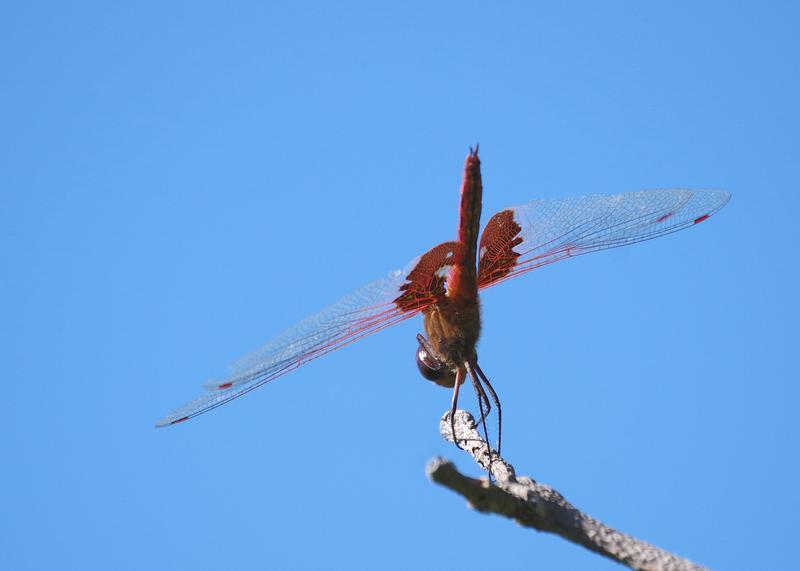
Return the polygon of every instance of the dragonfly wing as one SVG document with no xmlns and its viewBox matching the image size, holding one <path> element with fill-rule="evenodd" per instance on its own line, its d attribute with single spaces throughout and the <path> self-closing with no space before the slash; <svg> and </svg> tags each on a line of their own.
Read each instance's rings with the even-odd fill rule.
<svg viewBox="0 0 800 571">
<path fill-rule="evenodd" d="M 177 424 L 218 407 L 323 355 L 384 328 L 409 318 L 433 304 L 444 293 L 443 284 L 457 244 L 449 242 L 437 246 L 408 264 L 405 270 L 392 272 L 385 278 L 374 281 L 352 292 L 318 313 L 299 322 L 268 342 L 259 349 L 231 365 L 232 374 L 227 378 L 206 383 L 207 392 L 156 422 L 157 427 Z"/>
<path fill-rule="evenodd" d="M 490 219 L 483 232 L 480 242 L 478 280 L 480 288 L 485 288 L 552 262 L 592 252 L 626 245 L 665 235 L 702 222 L 722 208 L 731 196 L 725 191 L 672 189 L 667 190 L 642 191 L 615 195 L 592 195 L 563 199 L 536 199 L 523 206 L 514 207 L 499 212 Z"/>
</svg>

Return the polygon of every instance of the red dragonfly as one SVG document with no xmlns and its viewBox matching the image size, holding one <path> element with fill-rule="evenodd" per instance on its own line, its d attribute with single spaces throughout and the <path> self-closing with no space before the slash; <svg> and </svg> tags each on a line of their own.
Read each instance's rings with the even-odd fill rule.
<svg viewBox="0 0 800 571">
<path fill-rule="evenodd" d="M 294 325 L 253 353 L 233 364 L 231 376 L 206 383 L 207 392 L 156 422 L 158 427 L 180 423 L 223 405 L 319 357 L 373 333 L 422 313 L 427 337 L 418 334 L 417 362 L 423 377 L 453 390 L 450 416 L 453 420 L 460 385 L 469 377 L 477 396 L 483 425 L 491 407 L 483 386 L 487 388 L 497 409 L 499 428 L 501 417 L 499 399 L 477 362 L 476 345 L 480 332 L 479 291 L 559 260 L 656 238 L 702 222 L 722 208 L 731 196 L 725 191 L 676 189 L 635 192 L 615 195 L 592 195 L 563 199 L 536 199 L 525 205 L 502 210 L 489 219 L 478 242 L 481 212 L 482 184 L 477 146 L 466 158 L 461 192 L 457 240 L 439 244 L 401 270 L 361 287 L 320 312 Z"/>
</svg>

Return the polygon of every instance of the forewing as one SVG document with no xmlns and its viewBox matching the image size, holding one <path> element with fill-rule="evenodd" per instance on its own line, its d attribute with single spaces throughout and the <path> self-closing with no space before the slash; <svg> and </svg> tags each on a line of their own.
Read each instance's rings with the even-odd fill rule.
<svg viewBox="0 0 800 571">
<path fill-rule="evenodd" d="M 670 189 L 666 190 L 643 191 L 614 195 L 592 195 L 563 199 L 536 199 L 523 206 L 506 209 L 495 214 L 488 222 L 481 237 L 479 252 L 479 287 L 484 288 L 547 264 L 567 258 L 647 240 L 689 227 L 705 220 L 724 206 L 731 196 L 726 191 Z"/>
<path fill-rule="evenodd" d="M 157 422 L 156 426 L 165 426 L 179 423 L 216 408 L 263 385 L 308 362 L 361 338 L 413 316 L 437 301 L 444 293 L 443 285 L 457 244 L 450 242 L 439 245 L 410 263 L 405 270 L 392 272 L 385 278 L 374 281 L 352 292 L 320 312 L 307 318 L 288 329 L 257 350 L 231 365 L 232 374 L 227 378 L 206 383 L 207 392 Z"/>
</svg>

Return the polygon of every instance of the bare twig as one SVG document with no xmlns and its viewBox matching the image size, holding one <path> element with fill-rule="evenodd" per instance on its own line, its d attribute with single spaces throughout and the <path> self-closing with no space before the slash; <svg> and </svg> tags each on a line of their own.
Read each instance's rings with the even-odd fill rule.
<svg viewBox="0 0 800 571">
<path fill-rule="evenodd" d="M 513 467 L 492 450 L 490 460 L 489 447 L 477 431 L 473 417 L 467 412 L 459 410 L 456 414 L 455 430 L 460 445 L 487 472 L 491 463 L 491 473 L 496 479 L 495 484 L 485 478 L 475 479 L 462 475 L 451 462 L 442 458 L 435 458 L 428 463 L 427 472 L 432 480 L 449 488 L 465 497 L 474 508 L 485 513 L 496 513 L 516 520 L 519 524 L 542 531 L 548 531 L 637 570 L 658 571 L 697 571 L 705 568 L 652 545 L 615 530 L 576 509 L 557 491 L 530 478 L 516 475 Z M 440 423 L 440 432 L 449 441 L 453 441 L 448 412 Z"/>
</svg>

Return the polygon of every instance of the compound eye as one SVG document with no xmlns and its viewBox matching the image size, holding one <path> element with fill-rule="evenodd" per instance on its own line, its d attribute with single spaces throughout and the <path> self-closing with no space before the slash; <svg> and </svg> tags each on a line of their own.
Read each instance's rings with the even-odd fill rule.
<svg viewBox="0 0 800 571">
<path fill-rule="evenodd" d="M 422 376 L 429 381 L 436 381 L 442 379 L 445 373 L 445 366 L 441 363 L 420 344 L 416 352 L 416 359 L 417 365 Z"/>
</svg>

